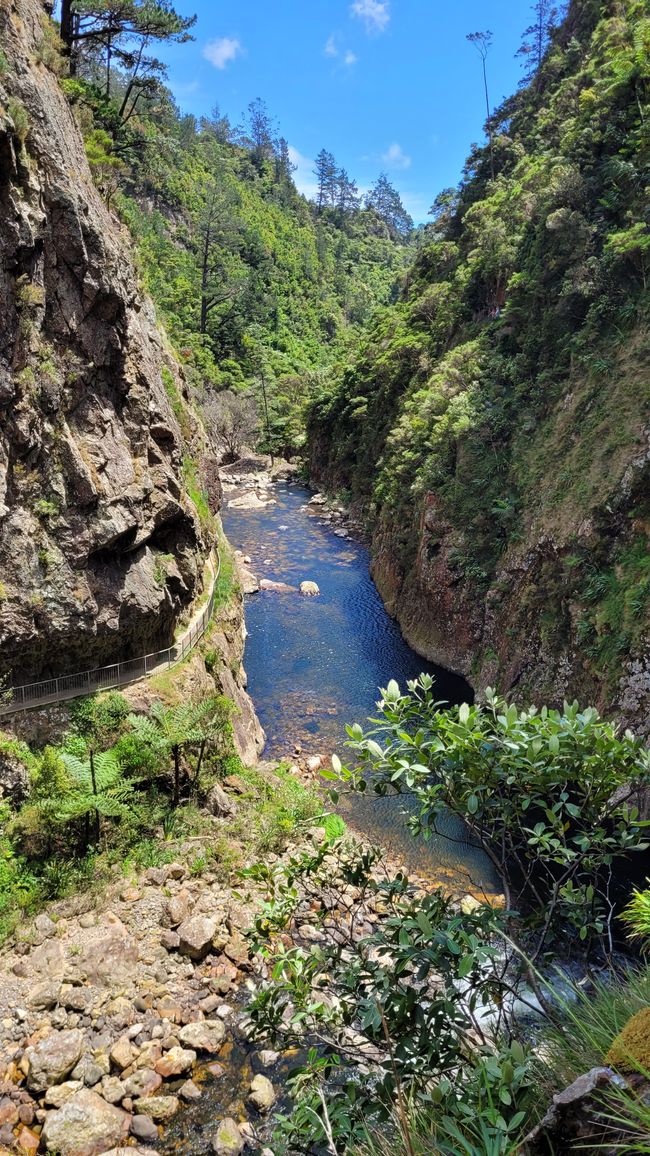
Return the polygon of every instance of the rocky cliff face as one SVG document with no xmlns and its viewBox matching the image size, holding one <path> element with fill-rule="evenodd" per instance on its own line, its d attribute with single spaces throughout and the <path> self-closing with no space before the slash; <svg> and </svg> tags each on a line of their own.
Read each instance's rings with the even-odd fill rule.
<svg viewBox="0 0 650 1156">
<path fill-rule="evenodd" d="M 0 670 L 15 683 L 112 662 L 168 645 L 180 614 L 200 588 L 208 541 L 181 479 L 188 438 L 195 461 L 204 454 L 205 474 L 215 476 L 201 443 L 202 431 L 182 402 L 184 386 L 155 322 L 151 305 L 139 291 L 129 253 L 130 239 L 103 203 L 92 181 L 81 136 L 56 78 L 43 63 L 44 10 L 37 0 L 0 0 L 0 41 L 6 61 L 0 73 L 0 524 Z M 212 483 L 213 504 L 218 506 L 218 479 Z M 183 412 L 183 433 L 175 415 Z"/>
<path fill-rule="evenodd" d="M 492 114 L 492 149 L 473 147 L 460 187 L 441 194 L 395 305 L 376 317 L 356 358 L 312 408 L 310 422 L 311 476 L 320 487 L 346 491 L 366 519 L 372 541 L 373 574 L 383 598 L 414 648 L 427 657 L 466 676 L 479 692 L 489 684 L 520 699 L 560 705 L 565 697 L 591 703 L 645 734 L 650 734 L 650 363 L 647 195 L 647 128 L 650 105 L 648 59 L 637 52 L 645 29 L 643 6 L 571 0 L 565 21 L 551 38 L 534 78 Z"/>
</svg>

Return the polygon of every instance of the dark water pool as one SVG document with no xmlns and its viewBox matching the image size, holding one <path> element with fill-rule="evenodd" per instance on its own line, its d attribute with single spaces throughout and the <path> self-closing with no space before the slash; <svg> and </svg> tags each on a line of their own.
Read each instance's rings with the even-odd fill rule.
<svg viewBox="0 0 650 1156">
<path fill-rule="evenodd" d="M 225 532 L 232 545 L 251 557 L 251 568 L 258 576 L 298 587 L 302 580 L 314 580 L 320 588 L 320 597 L 302 597 L 297 593 L 262 592 L 246 597 L 247 640 L 245 658 L 250 693 L 267 736 L 266 758 L 290 756 L 297 744 L 306 752 L 345 757 L 345 723 L 361 722 L 372 716 L 379 689 L 394 677 L 402 686 L 425 669 L 436 676 L 438 697 L 455 704 L 471 697 L 471 690 L 464 680 L 426 662 L 406 644 L 395 621 L 388 616 L 369 574 L 368 553 L 363 545 L 340 537 L 311 510 L 305 509 L 312 493 L 302 485 L 278 483 L 271 492 L 276 504 L 252 511 L 227 505 L 234 493 L 226 494 L 222 516 Z M 413 869 L 491 890 L 494 883 L 489 865 L 479 851 L 467 841 L 463 828 L 449 820 L 443 833 L 425 844 L 409 835 L 401 799 L 367 799 L 355 796 L 341 803 L 355 825 L 384 846 L 396 848 Z"/>
</svg>

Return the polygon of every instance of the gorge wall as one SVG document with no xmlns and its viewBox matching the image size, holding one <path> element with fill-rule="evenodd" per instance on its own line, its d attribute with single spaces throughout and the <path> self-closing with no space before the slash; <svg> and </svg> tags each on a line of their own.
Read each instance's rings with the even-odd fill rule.
<svg viewBox="0 0 650 1156">
<path fill-rule="evenodd" d="M 0 0 L 0 517 L 0 672 L 16 683 L 111 662 L 167 646 L 180 615 L 200 590 L 210 536 L 188 492 L 192 482 L 208 490 L 212 511 L 219 509 L 219 476 L 202 428 L 186 404 L 184 381 L 156 323 L 152 306 L 139 289 L 129 251 L 133 242 L 103 202 L 92 181 L 81 134 L 49 62 L 48 41 L 52 29 L 39 0 Z"/>
<path fill-rule="evenodd" d="M 523 699 L 560 704 L 565 697 L 593 703 L 644 733 L 650 732 L 650 343 L 648 320 L 650 234 L 647 213 L 650 149 L 650 24 L 643 4 L 574 1 L 530 82 L 493 114 L 491 147 L 473 148 L 459 190 L 446 190 L 435 203 L 418 258 L 404 280 L 398 303 L 378 316 L 358 359 L 311 411 L 310 474 L 318 485 L 344 492 L 366 519 L 372 543 L 372 573 L 389 610 L 397 617 L 409 642 L 426 657 L 467 676 L 479 692 L 489 684 Z"/>
</svg>

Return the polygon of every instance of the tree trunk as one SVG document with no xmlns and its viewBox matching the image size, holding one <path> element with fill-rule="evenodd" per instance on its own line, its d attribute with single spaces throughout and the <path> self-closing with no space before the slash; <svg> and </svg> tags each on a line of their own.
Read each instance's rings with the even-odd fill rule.
<svg viewBox="0 0 650 1156">
<path fill-rule="evenodd" d="M 71 9 L 72 0 L 61 0 L 60 29 L 61 38 L 66 48 L 68 54 L 70 54 L 73 40 L 73 19 Z"/>
<path fill-rule="evenodd" d="M 199 776 L 207 743 L 207 739 L 203 739 L 201 742 L 195 775 L 195 787 L 198 789 Z"/>
<path fill-rule="evenodd" d="M 204 335 L 207 331 L 208 306 L 209 262 L 211 235 L 210 224 L 206 228 L 203 247 L 201 274 L 201 302 L 200 325 L 200 333 Z"/>
<path fill-rule="evenodd" d="M 94 761 L 94 753 L 91 748 L 90 753 L 90 769 L 93 794 L 96 798 L 98 792 L 97 791 L 96 779 Z M 100 828 L 100 818 L 98 810 L 96 808 L 94 813 L 95 819 L 95 840 L 97 844 L 99 842 Z"/>
<path fill-rule="evenodd" d="M 173 805 L 175 808 L 178 806 L 180 798 L 180 749 L 178 745 L 173 746 L 174 770 L 174 784 Z"/>
</svg>

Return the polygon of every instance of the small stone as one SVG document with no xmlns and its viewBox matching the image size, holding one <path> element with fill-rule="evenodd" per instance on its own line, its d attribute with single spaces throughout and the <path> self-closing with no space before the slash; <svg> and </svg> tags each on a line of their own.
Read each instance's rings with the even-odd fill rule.
<svg viewBox="0 0 650 1156">
<path fill-rule="evenodd" d="M 131 1076 L 126 1079 L 124 1083 L 125 1095 L 136 1098 L 145 1098 L 154 1094 L 162 1085 L 162 1077 L 152 1069 L 148 1068 L 144 1068 L 137 1071 Z"/>
<path fill-rule="evenodd" d="M 310 581 L 302 581 L 300 584 L 300 594 L 308 597 L 320 595 L 320 590 L 316 582 Z"/>
<path fill-rule="evenodd" d="M 166 882 L 169 875 L 168 867 L 164 866 L 162 867 L 152 867 L 147 870 L 144 877 L 146 882 L 155 886 L 163 886 Z"/>
<path fill-rule="evenodd" d="M 96 923 L 96 918 L 94 912 L 88 912 L 81 915 L 79 919 L 79 924 L 81 928 L 86 929 L 93 927 Z"/>
<path fill-rule="evenodd" d="M 34 926 L 41 941 L 47 938 L 50 938 L 56 934 L 56 925 L 46 913 L 41 913 L 34 922 Z"/>
<path fill-rule="evenodd" d="M 127 1037 L 123 1036 L 114 1043 L 110 1051 L 110 1059 L 116 1066 L 122 1070 L 130 1066 L 136 1057 L 131 1043 Z"/>
<path fill-rule="evenodd" d="M 33 986 L 27 997 L 27 1002 L 30 1007 L 36 1010 L 49 1010 L 54 1007 L 58 1002 L 61 985 L 59 982 L 46 980 Z"/>
<path fill-rule="evenodd" d="M 201 1097 L 202 1093 L 199 1087 L 191 1079 L 186 1081 L 179 1090 L 179 1093 L 182 1098 L 188 1102 L 196 1100 Z"/>
<path fill-rule="evenodd" d="M 280 1053 L 277 1051 L 269 1049 L 262 1049 L 257 1054 L 257 1060 L 262 1067 L 266 1068 L 274 1066 L 278 1061 L 280 1057 Z"/>
<path fill-rule="evenodd" d="M 120 894 L 120 899 L 126 903 L 133 903 L 139 901 L 141 898 L 141 892 L 135 887 L 125 887 Z"/>
<path fill-rule="evenodd" d="M 244 1147 L 244 1140 L 237 1124 L 232 1118 L 226 1118 L 221 1121 L 218 1127 L 215 1139 L 213 1141 L 213 1151 L 219 1156 L 239 1156 Z"/>
<path fill-rule="evenodd" d="M 174 930 L 164 930 L 161 934 L 160 940 L 162 947 L 169 951 L 177 950 L 180 945 L 180 936 Z"/>
<path fill-rule="evenodd" d="M 194 1050 L 184 1049 L 179 1046 L 172 1046 L 166 1054 L 158 1062 L 155 1066 L 155 1071 L 164 1078 L 169 1078 L 173 1076 L 178 1076 L 191 1069 L 197 1058 Z"/>
<path fill-rule="evenodd" d="M 104 1076 L 101 1083 L 101 1093 L 104 1099 L 109 1103 L 114 1104 L 118 1103 L 124 1098 L 126 1091 L 124 1082 L 118 1078 L 113 1076 Z"/>
<path fill-rule="evenodd" d="M 146 1141 L 156 1142 L 159 1138 L 158 1128 L 150 1116 L 139 1114 L 132 1117 L 130 1128 L 132 1134 L 137 1138 Z"/>
<path fill-rule="evenodd" d="M 224 1025 L 221 1020 L 204 1020 L 188 1024 L 179 1030 L 179 1037 L 182 1043 L 188 1047 L 198 1051 L 205 1051 L 214 1055 L 220 1050 L 226 1034 Z"/>
<path fill-rule="evenodd" d="M 180 1107 L 180 1101 L 176 1096 L 170 1095 L 168 1096 L 162 1095 L 160 1096 L 150 1096 L 136 1101 L 134 1106 L 136 1114 L 148 1116 L 155 1120 L 164 1121 L 171 1119 L 178 1111 Z"/>
<path fill-rule="evenodd" d="M 268 1111 L 273 1105 L 276 1099 L 276 1094 L 272 1083 L 267 1077 L 261 1074 L 256 1074 L 250 1084 L 249 1100 L 259 1112 L 264 1113 Z"/>
<path fill-rule="evenodd" d="M 18 1134 L 17 1143 L 17 1151 L 24 1153 L 36 1153 L 40 1145 L 40 1138 L 29 1128 L 23 1126 Z"/>
</svg>

